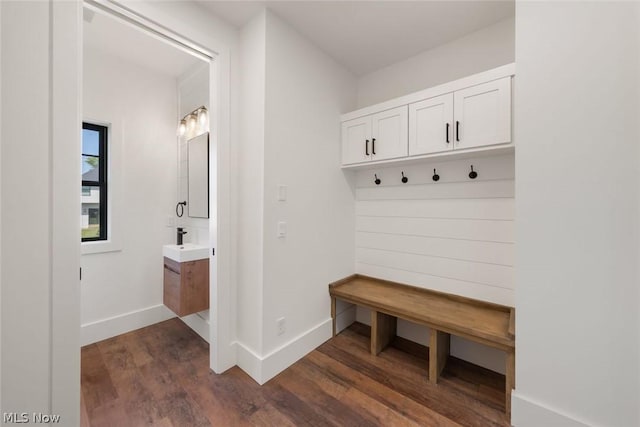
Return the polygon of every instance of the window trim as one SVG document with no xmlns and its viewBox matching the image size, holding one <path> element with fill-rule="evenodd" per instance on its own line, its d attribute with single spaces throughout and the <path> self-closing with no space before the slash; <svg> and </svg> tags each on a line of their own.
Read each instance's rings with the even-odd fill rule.
<svg viewBox="0 0 640 427">
<path fill-rule="evenodd" d="M 82 125 L 82 129 L 95 131 L 99 133 L 98 146 L 98 160 L 99 158 L 98 168 L 99 172 L 98 177 L 98 181 L 94 181 L 82 180 L 81 185 L 81 191 L 83 186 L 98 187 L 100 194 L 100 217 L 99 221 L 100 225 L 100 234 L 96 237 L 81 238 L 81 242 L 107 241 L 108 237 L 108 199 L 107 195 L 108 189 L 108 176 L 107 172 L 108 166 L 108 126 L 83 121 Z M 97 157 L 94 155 L 89 155 L 82 152 L 80 156 L 88 156 Z"/>
</svg>

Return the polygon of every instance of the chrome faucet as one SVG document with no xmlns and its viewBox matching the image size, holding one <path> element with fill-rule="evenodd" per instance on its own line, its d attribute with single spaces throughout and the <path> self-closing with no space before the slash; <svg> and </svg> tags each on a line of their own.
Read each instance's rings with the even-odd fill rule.
<svg viewBox="0 0 640 427">
<path fill-rule="evenodd" d="M 183 227 L 177 227 L 177 245 L 182 245 L 183 243 L 183 235 L 186 234 L 187 234 L 187 232 L 186 230 L 185 232 Z"/>
</svg>

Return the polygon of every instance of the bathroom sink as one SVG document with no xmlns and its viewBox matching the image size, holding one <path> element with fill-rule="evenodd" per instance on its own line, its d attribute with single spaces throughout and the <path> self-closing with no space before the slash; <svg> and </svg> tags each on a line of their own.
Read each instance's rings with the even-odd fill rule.
<svg viewBox="0 0 640 427">
<path fill-rule="evenodd" d="M 186 244 L 178 245 L 172 244 L 163 246 L 163 255 L 177 262 L 185 262 L 208 258 L 209 254 L 209 247 L 189 243 L 184 243 Z"/>
</svg>

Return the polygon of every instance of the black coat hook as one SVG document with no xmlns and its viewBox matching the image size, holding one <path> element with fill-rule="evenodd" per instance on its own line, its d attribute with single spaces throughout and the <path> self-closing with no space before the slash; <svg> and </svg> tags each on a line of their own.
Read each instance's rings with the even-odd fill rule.
<svg viewBox="0 0 640 427">
<path fill-rule="evenodd" d="M 376 185 L 380 185 L 381 181 L 377 176 L 377 174 L 374 174 L 375 179 L 374 182 Z"/>
<path fill-rule="evenodd" d="M 473 165 L 471 165 L 471 171 L 468 176 L 469 176 L 470 179 L 476 179 L 478 175 L 478 173 L 473 170 Z"/>
<path fill-rule="evenodd" d="M 402 180 L 401 178 L 402 183 L 407 183 L 408 181 L 408 177 L 404 176 L 404 172 L 401 172 L 402 176 Z"/>
<path fill-rule="evenodd" d="M 435 182 L 439 181 L 440 177 L 436 172 L 436 169 L 434 169 L 433 172 L 432 180 Z"/>
</svg>

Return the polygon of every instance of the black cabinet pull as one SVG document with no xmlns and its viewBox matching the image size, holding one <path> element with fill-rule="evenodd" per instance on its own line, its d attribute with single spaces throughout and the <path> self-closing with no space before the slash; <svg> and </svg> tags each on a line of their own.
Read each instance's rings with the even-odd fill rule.
<svg viewBox="0 0 640 427">
<path fill-rule="evenodd" d="M 369 156 L 368 145 L 369 141 L 368 138 L 365 142 L 365 152 L 366 156 Z"/>
<path fill-rule="evenodd" d="M 456 121 L 456 141 L 458 142 L 460 141 L 459 136 L 459 121 Z"/>
<path fill-rule="evenodd" d="M 372 138 L 372 153 L 373 155 L 377 154 L 375 152 L 375 138 Z"/>
<path fill-rule="evenodd" d="M 450 124 L 448 123 L 446 123 L 446 143 L 450 143 L 449 136 L 449 130 Z"/>
</svg>

